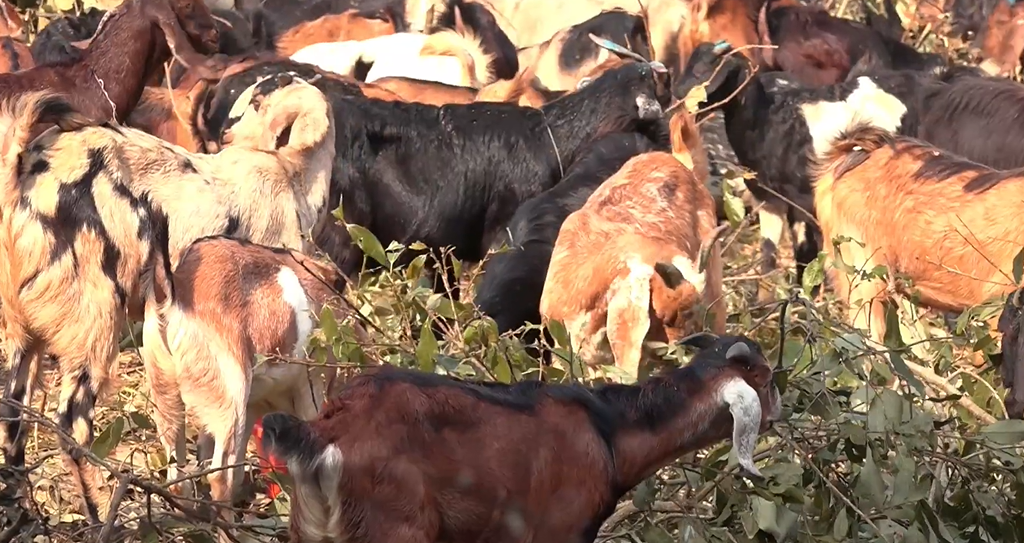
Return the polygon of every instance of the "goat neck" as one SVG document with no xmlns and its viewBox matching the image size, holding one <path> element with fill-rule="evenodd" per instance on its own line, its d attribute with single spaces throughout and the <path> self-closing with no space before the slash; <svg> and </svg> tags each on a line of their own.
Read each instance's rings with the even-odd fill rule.
<svg viewBox="0 0 1024 543">
<path fill-rule="evenodd" d="M 708 446 L 731 436 L 734 423 L 730 408 L 722 402 L 722 387 L 735 376 L 726 370 L 710 377 L 706 373 L 688 366 L 636 385 L 609 385 L 605 390 L 617 390 L 604 398 L 623 416 L 612 442 L 615 470 L 614 486 L 623 491 L 630 489 L 676 458 Z M 776 420 L 778 416 L 779 398 L 774 385 L 768 385 L 769 391 L 758 391 L 758 395 L 769 394 L 773 406 L 770 413 L 764 413 L 768 420 Z M 762 430 L 766 419 L 762 416 Z"/>
</svg>

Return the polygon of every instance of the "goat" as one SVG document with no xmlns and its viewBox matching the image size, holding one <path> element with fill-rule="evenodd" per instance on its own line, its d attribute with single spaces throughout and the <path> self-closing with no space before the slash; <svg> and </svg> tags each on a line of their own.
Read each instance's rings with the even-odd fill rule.
<svg viewBox="0 0 1024 543">
<path fill-rule="evenodd" d="M 997 329 L 1001 335 L 1002 359 L 1000 370 L 1003 386 L 1009 390 L 1004 401 L 1007 417 L 1017 419 L 1024 418 L 1024 369 L 1022 365 L 1024 353 L 1024 335 L 1022 335 L 1022 308 L 1024 304 L 1021 299 L 1022 289 L 1017 289 L 1007 297 L 998 320 Z"/>
<path fill-rule="evenodd" d="M 818 86 L 838 83 L 846 79 L 848 72 L 863 56 L 868 55 L 875 59 L 879 67 L 925 71 L 945 67 L 946 61 L 939 55 L 919 52 L 895 38 L 872 29 L 859 22 L 832 16 L 821 7 L 800 5 L 790 0 L 766 0 L 759 15 L 758 25 L 762 43 L 777 47 L 762 49 L 762 56 L 766 65 L 786 72 L 805 85 Z"/>
<path fill-rule="evenodd" d="M 707 156 L 695 123 L 688 113 L 678 113 L 671 119 L 672 153 L 654 152 L 633 157 L 591 194 L 582 208 L 569 214 L 561 226 L 552 251 L 539 308 L 544 321 L 559 320 L 565 324 L 575 349 L 589 364 L 598 365 L 609 351 L 616 366 L 631 376 L 637 377 L 646 341 L 675 341 L 696 324 L 698 333 L 707 321 L 715 333 L 724 333 L 726 315 L 722 293 L 722 261 L 717 238 L 724 228 L 718 228 L 715 202 L 706 186 L 708 173 Z M 698 304 L 703 304 L 704 312 L 697 311 Z"/>
<path fill-rule="evenodd" d="M 498 80 L 477 90 L 470 87 L 465 87 L 401 77 L 388 77 L 375 80 L 372 85 L 394 92 L 404 101 L 439 106 L 447 104 L 467 104 L 475 102 L 505 102 L 536 108 L 561 95 L 561 93 L 551 93 L 535 87 L 532 69 L 527 69 L 510 80 Z"/>
<path fill-rule="evenodd" d="M 198 74 L 194 70 L 186 73 L 191 75 L 179 82 L 178 87 L 173 89 L 162 87 L 146 87 L 137 106 L 126 119 L 127 126 L 144 131 L 163 140 L 176 145 L 191 153 L 198 153 L 203 147 L 202 139 L 196 127 L 196 115 L 200 98 L 208 89 L 206 82 L 198 79 Z"/>
<path fill-rule="evenodd" d="M 590 142 L 613 132 L 640 132 L 655 141 L 665 141 L 661 106 L 670 100 L 663 66 L 631 64 L 609 72 L 582 89 L 536 109 L 503 104 L 483 103 L 434 107 L 411 103 L 384 102 L 353 96 L 332 98 L 339 128 L 330 206 L 343 202 L 346 221 L 367 227 L 385 246 L 394 241 L 405 244 L 420 241 L 435 250 L 453 246 L 455 259 L 479 262 L 521 202 L 555 185 L 565 170 Z M 349 275 L 356 273 L 364 259 L 343 228 L 336 228 L 317 243 Z"/>
<path fill-rule="evenodd" d="M 923 142 L 862 125 L 854 118 L 841 125 L 832 120 L 811 124 L 815 162 L 814 201 L 829 254 L 834 259 L 841 257 L 845 269 L 835 271 L 833 278 L 837 295 L 849 305 L 850 320 L 859 328 L 869 331 L 872 339 L 881 345 L 885 332 L 885 318 L 882 305 L 888 289 L 885 280 L 874 277 L 847 277 L 846 270 L 872 270 L 877 265 L 887 266 L 888 277 L 898 278 L 897 289 L 916 292 L 922 305 L 939 310 L 959 311 L 1012 291 L 1015 286 L 1004 270 L 1009 270 L 1024 239 L 1012 223 L 992 214 L 999 204 L 1024 198 L 1022 169 L 998 171 L 935 148 Z M 831 240 L 841 236 L 855 239 L 836 248 Z M 913 282 L 909 288 L 901 284 L 904 277 Z"/>
<path fill-rule="evenodd" d="M 551 256 L 561 225 L 569 214 L 581 208 L 593 191 L 616 172 L 632 157 L 659 149 L 653 141 L 638 133 L 613 133 L 593 142 L 568 169 L 557 185 L 522 203 L 515 212 L 494 249 L 507 245 L 508 251 L 490 253 L 482 265 L 482 278 L 476 289 L 475 302 L 481 312 L 495 319 L 499 333 L 513 331 L 527 324 L 541 324 L 540 301 Z M 524 335 L 524 341 L 532 343 L 538 338 L 534 332 Z"/>
<path fill-rule="evenodd" d="M 91 6 L 78 15 L 68 15 L 52 20 L 42 29 L 31 43 L 30 52 L 36 65 L 43 65 L 60 64 L 78 60 L 82 55 L 82 49 L 74 45 L 90 39 L 94 36 L 106 12 Z"/>
<path fill-rule="evenodd" d="M 187 409 L 202 429 L 213 438 L 215 446 L 210 473 L 211 496 L 216 502 L 230 503 L 241 468 L 217 469 L 241 463 L 254 422 L 269 412 L 285 412 L 306 420 L 314 419 L 337 372 L 332 355 L 327 356 L 330 366 L 311 367 L 289 359 L 304 359 L 313 327 L 322 307 L 329 304 L 338 310 L 337 297 L 345 290 L 345 279 L 331 266 L 321 264 L 299 252 L 262 246 L 227 237 L 215 236 L 197 239 L 186 251 L 171 277 L 166 254 L 159 253 L 148 277 L 146 315 L 140 355 L 144 363 L 158 434 L 169 459 L 176 459 L 168 467 L 167 479 L 173 481 L 185 466 L 184 414 Z M 257 355 L 286 358 L 258 363 Z"/>
<path fill-rule="evenodd" d="M 1005 0 L 1000 0 L 996 4 L 986 23 L 984 31 L 978 38 L 981 42 L 981 56 L 983 60 L 979 67 L 991 75 L 1009 75 L 1013 73 L 1020 63 L 1021 54 L 1024 50 L 1024 3 L 1019 4 Z"/>
<path fill-rule="evenodd" d="M 678 73 L 682 71 L 693 52 L 699 44 L 714 40 L 725 41 L 735 47 L 761 44 L 758 32 L 758 21 L 760 8 L 766 0 L 694 0 L 690 15 L 685 18 L 676 38 L 676 53 L 679 59 L 672 65 L 680 67 Z M 742 49 L 743 54 L 756 64 L 763 64 L 760 49 L 754 48 Z"/>
<path fill-rule="evenodd" d="M 0 73 L 11 73 L 32 68 L 35 64 L 28 46 L 14 37 L 6 36 L 0 38 L 0 52 L 2 52 L 2 56 L 0 56 Z"/>
<path fill-rule="evenodd" d="M 748 190 L 762 204 L 758 211 L 762 242 L 762 274 L 771 273 L 777 266 L 776 252 L 786 224 L 791 228 L 796 264 L 797 284 L 801 281 L 804 268 L 817 256 L 820 245 L 819 232 L 814 222 L 813 192 L 811 187 L 809 167 L 811 139 L 807 126 L 812 121 L 820 122 L 833 114 L 838 123 L 856 113 L 886 129 L 895 130 L 900 128 L 907 107 L 894 94 L 909 94 L 881 87 L 866 75 L 838 85 L 812 88 L 797 87 L 784 74 L 760 73 L 750 78 L 750 69 L 745 59 L 727 55 L 728 44 L 701 44 L 691 57 L 683 76 L 676 80 L 675 96 L 684 96 L 696 82 L 707 82 L 707 103 L 719 105 L 724 113 L 727 137 L 741 164 L 756 172 L 756 178 L 745 180 Z M 773 291 L 759 288 L 760 298 L 768 300 L 773 299 Z M 919 80 L 913 79 L 904 84 L 909 87 Z"/>
<path fill-rule="evenodd" d="M 357 10 L 350 10 L 339 14 L 329 14 L 312 21 L 301 23 L 280 35 L 275 41 L 276 53 L 283 57 L 289 57 L 311 44 L 352 41 L 361 41 L 380 36 L 390 35 L 396 33 L 395 24 L 388 13 L 381 14 L 380 18 L 373 18 Z"/>
<path fill-rule="evenodd" d="M 154 242 L 171 243 L 171 264 L 194 239 L 211 234 L 236 235 L 269 245 L 301 246 L 301 237 L 323 214 L 335 144 L 330 107 L 319 92 L 308 85 L 293 85 L 267 96 L 254 97 L 253 112 L 231 128 L 237 139 L 246 143 L 213 156 L 189 154 L 140 131 L 113 125 L 91 126 L 91 119 L 75 112 L 67 100 L 47 93 L 31 93 L 4 103 L 0 119 L 12 128 L 2 150 L 2 186 L 0 192 L 0 305 L 5 323 L 6 351 L 12 370 L 3 398 L 28 405 L 41 357 L 48 354 L 59 362 L 61 388 L 58 409 L 58 424 L 85 447 L 93 438 L 93 409 L 98 396 L 106 389 L 118 355 L 117 335 L 126 317 L 140 316 L 138 282 L 143 266 L 152 261 Z M 83 490 L 86 518 L 98 523 L 103 483 L 97 468 L 67 445 L 64 450 L 65 461 Z M 16 409 L 7 404 L 0 406 L 6 462 L 16 468 L 24 465 L 25 435 Z M 34 124 L 46 121 L 58 125 L 30 143 Z"/>
<path fill-rule="evenodd" d="M 408 77 L 428 81 L 435 81 L 453 85 L 479 87 L 488 83 L 493 79 L 488 67 L 490 59 L 483 50 L 475 36 L 467 32 L 460 34 L 453 31 L 443 31 L 431 35 L 408 33 L 386 35 L 362 41 L 350 41 L 334 43 L 317 43 L 301 49 L 289 57 L 293 61 L 314 65 L 324 70 L 370 82 L 383 77 Z M 365 70 L 365 75 L 360 76 L 359 69 Z"/>
<path fill-rule="evenodd" d="M 613 58 L 618 58 L 613 51 L 599 45 L 590 38 L 591 34 L 610 41 L 646 59 L 651 58 L 646 25 L 642 17 L 620 9 L 601 13 L 583 22 L 561 30 L 544 43 L 519 50 L 519 63 L 524 68 L 532 68 L 540 85 L 551 90 L 574 90 L 579 81 L 597 66 Z"/>
<path fill-rule="evenodd" d="M 10 37 L 22 39 L 26 37 L 25 24 L 17 10 L 16 6 L 5 0 L 0 3 L 0 16 L 2 16 L 2 20 L 0 20 L 0 37 Z"/>
<path fill-rule="evenodd" d="M 146 72 L 160 65 L 171 53 L 162 53 L 165 42 L 173 54 L 190 65 L 203 66 L 205 61 L 190 44 L 190 38 L 198 48 L 211 50 L 216 46 L 217 32 L 209 11 L 200 0 L 129 0 L 108 14 L 108 19 L 81 58 L 69 64 L 44 65 L 12 74 L 0 74 L 0 99 L 8 99 L 27 92 L 45 90 L 57 91 L 67 96 L 75 110 L 98 122 L 114 119 L 123 123 L 140 98 L 145 82 L 151 74 Z M 0 133 L 6 133 L 8 128 L 0 123 Z"/>
<path fill-rule="evenodd" d="M 490 60 L 488 67 L 496 80 L 508 80 L 514 78 L 520 68 L 515 45 L 503 31 L 492 12 L 484 4 L 468 0 L 447 0 L 442 11 L 435 21 L 431 33 L 443 29 L 453 29 L 459 32 L 461 28 L 469 29 L 478 39 L 483 52 Z"/>
<path fill-rule="evenodd" d="M 263 449 L 286 463 L 295 483 L 290 521 L 291 542 L 343 541 L 356 535 L 367 543 L 405 542 L 542 541 L 577 543 L 592 541 L 625 492 L 675 458 L 730 437 L 745 472 L 759 473 L 751 458 L 758 434 L 781 418 L 779 394 L 759 345 L 745 337 L 703 334 L 683 341 L 700 349 L 687 367 L 674 369 L 638 385 L 606 385 L 593 388 L 531 381 L 512 384 L 468 382 L 438 375 L 383 366 L 357 376 L 325 407 L 317 420 L 307 423 L 286 414 L 270 414 L 263 421 Z"/>
</svg>

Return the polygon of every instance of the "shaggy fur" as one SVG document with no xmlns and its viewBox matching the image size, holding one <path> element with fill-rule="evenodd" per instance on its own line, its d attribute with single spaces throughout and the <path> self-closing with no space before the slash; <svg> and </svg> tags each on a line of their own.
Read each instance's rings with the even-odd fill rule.
<svg viewBox="0 0 1024 543">
<path fill-rule="evenodd" d="M 345 279 L 333 268 L 294 251 L 261 246 L 225 237 L 211 237 L 197 240 L 187 250 L 172 277 L 167 276 L 162 254 L 152 268 L 141 355 L 145 366 L 157 430 L 168 457 L 176 460 L 168 466 L 168 481 L 176 480 L 186 463 L 184 419 L 186 409 L 204 432 L 212 436 L 215 448 L 210 469 L 241 463 L 253 424 L 267 413 L 279 411 L 310 421 L 315 418 L 337 372 L 335 359 L 328 353 L 328 366 L 308 366 L 297 359 L 305 359 L 308 342 L 322 308 L 329 304 L 340 323 L 351 310 L 341 305 L 339 297 L 345 290 Z M 242 468 L 233 468 L 210 473 L 211 497 L 218 502 L 230 502 Z M 366 336 L 359 324 L 354 325 L 358 334 Z M 260 363 L 258 355 L 271 357 Z"/>
<path fill-rule="evenodd" d="M 588 364 L 599 365 L 613 363 L 628 375 L 637 376 L 641 361 L 649 355 L 644 349 L 646 341 L 672 342 L 687 334 L 702 331 L 706 324 L 717 333 L 723 333 L 726 318 L 721 281 L 722 267 L 714 200 L 707 188 L 707 157 L 694 121 L 686 112 L 675 115 L 672 122 L 673 153 L 653 152 L 634 157 L 591 194 L 584 206 L 565 218 L 555 242 L 540 302 L 540 312 L 546 322 L 557 319 L 565 324 L 574 347 Z M 604 360 L 609 353 L 613 360 Z"/>
<path fill-rule="evenodd" d="M 587 388 L 577 385 L 550 385 L 533 381 L 513 384 L 467 382 L 428 373 L 385 367 L 363 374 L 351 381 L 312 424 L 278 413 L 263 418 L 265 451 L 286 461 L 296 483 L 290 527 L 292 542 L 361 540 L 366 543 L 419 542 L 535 541 L 577 543 L 594 541 L 600 527 L 626 492 L 674 458 L 729 437 L 734 424 L 744 430 L 742 441 L 752 447 L 758 435 L 780 417 L 778 390 L 771 382 L 772 373 L 757 343 L 742 337 L 729 336 L 696 342 L 704 347 L 687 367 L 673 370 L 639 385 Z"/>
<path fill-rule="evenodd" d="M 170 55 L 170 50 L 190 65 L 201 65 L 205 60 L 192 46 L 209 52 L 215 49 L 218 35 L 209 11 L 202 2 L 190 0 L 128 0 L 108 14 L 109 18 L 81 58 L 66 64 L 40 66 L 14 74 L 0 74 L 0 99 L 7 99 L 32 91 L 54 91 L 66 95 L 75 109 L 98 123 L 114 118 L 122 123 L 139 100 L 144 84 Z M 7 127 L 0 123 L 0 133 L 5 133 Z"/>
<path fill-rule="evenodd" d="M 652 57 L 647 35 L 647 28 L 642 17 L 619 9 L 601 13 L 583 22 L 560 31 L 550 39 L 538 45 L 519 49 L 519 63 L 525 69 L 532 69 L 540 85 L 547 89 L 564 91 L 576 89 L 580 80 L 593 72 L 596 67 L 612 59 L 619 59 L 618 55 L 598 45 L 589 38 L 589 33 L 612 41 L 646 58 Z"/>
<path fill-rule="evenodd" d="M 595 189 L 615 173 L 633 156 L 661 149 L 642 134 L 608 134 L 591 144 L 571 166 L 562 180 L 552 188 L 524 202 L 516 211 L 494 249 L 506 246 L 505 250 L 489 254 L 483 265 L 482 279 L 477 288 L 475 302 L 483 313 L 495 319 L 500 334 L 511 331 L 528 324 L 542 324 L 539 305 L 551 256 L 561 225 L 569 214 L 581 208 Z M 531 333 L 523 340 L 532 344 L 537 338 L 537 333 Z"/>
<path fill-rule="evenodd" d="M 27 46 L 22 42 L 15 38 L 7 36 L 8 37 L 0 37 L 0 73 L 11 73 L 16 72 L 34 67 L 35 63 Z"/>
<path fill-rule="evenodd" d="M 41 356 L 48 354 L 60 362 L 59 425 L 86 447 L 93 438 L 92 413 L 98 395 L 103 392 L 118 359 L 117 339 L 127 311 L 137 316 L 138 282 L 143 266 L 152 261 L 153 245 L 162 235 L 172 247 L 171 262 L 197 237 L 218 233 L 245 237 L 267 244 L 303 247 L 303 236 L 324 216 L 330 169 L 334 154 L 334 135 L 330 107 L 319 92 L 307 85 L 295 85 L 267 97 L 254 99 L 254 111 L 232 128 L 241 145 L 213 156 L 189 154 L 141 131 L 109 125 L 91 126 L 62 99 L 34 93 L 5 104 L 0 119 L 13 129 L 2 150 L 2 199 L 0 203 L 0 295 L 12 378 L 4 392 L 6 398 L 28 404 Z M 83 487 L 86 515 L 97 522 L 105 497 L 99 472 L 84 458 L 66 453 L 67 464 Z M 5 458 L 12 466 L 23 466 L 25 436 L 14 408 L 2 407 Z M 32 126 L 42 121 L 58 125 L 30 144 Z"/>
<path fill-rule="evenodd" d="M 343 201 L 346 221 L 367 227 L 386 246 L 393 241 L 407 244 L 420 240 L 433 250 L 453 246 L 455 257 L 465 261 L 480 261 L 521 202 L 553 186 L 589 143 L 611 132 L 640 132 L 655 141 L 663 141 L 665 131 L 658 104 L 668 102 L 667 79 L 646 65 L 632 64 L 607 73 L 591 85 L 537 109 L 501 104 L 450 105 L 439 108 L 417 104 L 389 103 L 357 97 L 339 97 L 332 100 L 338 124 L 338 151 L 330 206 Z M 362 254 L 351 244 L 345 229 L 335 229 L 336 236 L 323 247 L 347 275 L 354 273 L 361 267 Z"/>
<path fill-rule="evenodd" d="M 816 143 L 817 173 L 814 184 L 814 197 L 822 230 L 827 241 L 843 235 L 859 242 L 842 243 L 837 252 L 831 242 L 826 245 L 832 257 L 857 270 L 870 270 L 879 265 L 887 266 L 889 277 L 907 277 L 921 305 L 945 311 L 959 311 L 1012 291 L 1015 286 L 1010 276 L 1013 258 L 1024 244 L 1024 237 L 1013 221 L 998 212 L 1006 203 L 1024 200 L 1024 170 L 997 172 L 940 150 L 922 142 L 851 122 L 841 133 Z M 859 328 L 870 331 L 870 337 L 881 344 L 885 331 L 883 305 L 888 285 L 880 279 L 851 279 L 841 269 L 833 272 L 836 293 L 849 304 L 850 320 Z M 894 282 L 905 293 L 902 280 Z"/>
</svg>

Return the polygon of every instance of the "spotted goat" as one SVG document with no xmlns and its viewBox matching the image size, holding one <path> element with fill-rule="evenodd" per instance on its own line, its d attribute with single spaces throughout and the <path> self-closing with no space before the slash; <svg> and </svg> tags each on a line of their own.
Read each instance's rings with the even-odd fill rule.
<svg viewBox="0 0 1024 543">
<path fill-rule="evenodd" d="M 0 121 L 13 127 L 2 147 L 2 189 L 0 199 L 0 297 L 11 377 L 4 391 L 5 399 L 28 405 L 43 355 L 49 355 L 59 362 L 60 383 L 58 425 L 84 447 L 93 440 L 93 412 L 97 397 L 107 389 L 117 365 L 118 335 L 127 317 L 141 317 L 140 275 L 153 258 L 153 244 L 160 235 L 168 238 L 172 264 L 195 238 L 223 233 L 269 245 L 303 248 L 304 236 L 324 215 L 334 147 L 333 114 L 322 94 L 308 83 L 297 82 L 269 95 L 254 97 L 251 111 L 232 127 L 236 145 L 216 155 L 193 155 L 138 130 L 107 124 L 96 127 L 62 98 L 46 93 L 32 93 L 4 103 Z M 66 463 L 81 485 L 88 519 L 98 521 L 105 494 L 99 472 L 70 444 L 63 449 Z M 0 408 L 4 452 L 9 465 L 24 465 L 25 433 L 16 408 L 7 403 Z M 31 136 L 38 122 L 58 125 L 33 140 Z"/>
</svg>

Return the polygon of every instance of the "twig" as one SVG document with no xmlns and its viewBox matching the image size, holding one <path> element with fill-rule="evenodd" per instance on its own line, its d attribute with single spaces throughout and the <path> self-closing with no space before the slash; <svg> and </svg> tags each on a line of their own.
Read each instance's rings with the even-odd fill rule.
<svg viewBox="0 0 1024 543">
<path fill-rule="evenodd" d="M 109 540 L 110 534 L 114 526 L 120 504 L 124 497 L 128 489 L 130 480 L 126 477 L 120 479 L 110 502 L 106 521 L 98 536 L 98 541 L 105 542 Z"/>
</svg>

